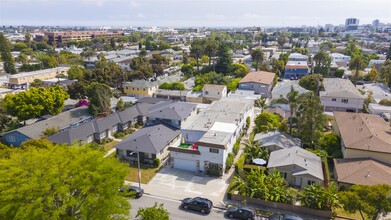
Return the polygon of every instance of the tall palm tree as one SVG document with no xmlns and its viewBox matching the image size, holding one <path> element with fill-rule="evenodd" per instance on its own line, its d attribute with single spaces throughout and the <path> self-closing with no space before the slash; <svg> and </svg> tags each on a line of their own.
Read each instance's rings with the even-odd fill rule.
<svg viewBox="0 0 391 220">
<path fill-rule="evenodd" d="M 248 140 L 247 141 L 245 144 L 245 146 L 246 160 L 250 163 L 255 159 L 259 158 L 267 160 L 269 157 L 269 152 L 266 148 L 259 146 L 261 145 L 258 141 L 254 141 Z"/>
<path fill-rule="evenodd" d="M 357 83 L 358 77 L 360 69 L 362 69 L 364 65 L 363 57 L 361 55 L 358 55 L 354 56 L 352 60 L 350 62 L 350 69 L 355 69 L 355 79 L 354 84 L 356 87 Z"/>
<path fill-rule="evenodd" d="M 253 50 L 251 54 L 252 60 L 256 62 L 256 71 L 258 71 L 258 67 L 260 62 L 262 63 L 263 59 L 263 55 L 264 55 L 262 51 L 260 49 L 256 49 L 254 50 Z"/>
<path fill-rule="evenodd" d="M 299 92 L 294 89 L 292 84 L 291 89 L 292 90 L 288 93 L 287 97 L 289 104 L 290 112 L 289 127 L 289 132 L 292 136 L 292 134 L 293 118 L 295 114 L 296 110 L 298 106 L 298 104 Z"/>
</svg>

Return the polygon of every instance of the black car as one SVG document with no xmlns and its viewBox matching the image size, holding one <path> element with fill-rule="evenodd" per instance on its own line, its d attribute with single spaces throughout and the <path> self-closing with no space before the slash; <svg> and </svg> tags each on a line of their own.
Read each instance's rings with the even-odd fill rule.
<svg viewBox="0 0 391 220">
<path fill-rule="evenodd" d="M 136 186 L 129 186 L 129 189 L 128 187 L 127 192 L 131 195 L 134 195 L 135 198 L 139 198 L 144 194 L 144 190 Z M 120 192 L 123 192 L 126 191 L 122 188 L 119 189 Z M 128 195 L 126 196 L 130 196 L 127 194 L 124 196 Z"/>
<path fill-rule="evenodd" d="M 187 210 L 188 209 L 194 210 L 200 212 L 204 214 L 206 213 L 210 213 L 211 210 L 213 206 L 213 202 L 208 199 L 199 197 L 194 197 L 196 198 L 187 198 L 183 199 L 181 206 L 185 209 Z"/>
<path fill-rule="evenodd" d="M 275 213 L 277 214 L 272 214 L 274 215 L 269 216 L 269 220 L 303 220 L 303 218 L 293 215 L 287 214 L 281 214 Z"/>
<path fill-rule="evenodd" d="M 251 220 L 255 219 L 255 211 L 252 210 L 252 209 L 244 207 L 230 206 L 227 210 L 227 212 L 226 213 L 229 218 L 235 218 L 240 219 Z"/>
</svg>

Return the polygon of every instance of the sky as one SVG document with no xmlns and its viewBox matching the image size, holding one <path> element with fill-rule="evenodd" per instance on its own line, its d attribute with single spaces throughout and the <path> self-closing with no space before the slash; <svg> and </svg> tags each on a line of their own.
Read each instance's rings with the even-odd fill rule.
<svg viewBox="0 0 391 220">
<path fill-rule="evenodd" d="M 344 23 L 346 18 L 351 17 L 360 19 L 360 24 L 368 24 L 377 18 L 383 23 L 391 23 L 391 0 L 0 0 L 0 25 L 48 25 L 71 26 L 131 26 L 135 27 L 146 26 L 185 27 L 232 27 L 255 26 L 267 27 L 274 26 L 282 27 L 291 26 L 298 27 L 302 25 L 313 26 L 328 24 L 338 25 Z"/>
</svg>

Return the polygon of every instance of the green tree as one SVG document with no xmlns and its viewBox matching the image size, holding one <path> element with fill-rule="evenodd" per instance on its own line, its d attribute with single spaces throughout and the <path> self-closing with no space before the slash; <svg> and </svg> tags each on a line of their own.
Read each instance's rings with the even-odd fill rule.
<svg viewBox="0 0 391 220">
<path fill-rule="evenodd" d="M 350 187 L 348 191 L 343 191 L 339 193 L 339 201 L 345 210 L 351 213 L 359 212 L 363 220 L 365 219 L 364 212 L 368 218 L 375 220 L 382 215 L 385 216 L 389 212 L 391 212 L 391 185 L 374 185 L 370 186 L 364 185 L 354 185 Z"/>
<path fill-rule="evenodd" d="M 359 72 L 359 71 L 365 68 L 364 63 L 363 57 L 360 55 L 355 55 L 357 56 L 353 56 L 353 57 L 349 64 L 349 68 L 353 70 L 355 70 L 355 77 L 354 84 L 355 86 L 358 80 Z"/>
<path fill-rule="evenodd" d="M 236 78 L 232 80 L 227 84 L 227 88 L 228 92 L 233 91 L 235 91 L 237 89 L 238 85 L 238 84 L 242 78 Z"/>
<path fill-rule="evenodd" d="M 16 61 L 21 63 L 23 64 L 27 64 L 29 60 L 28 59 L 27 55 L 23 54 L 25 53 L 20 53 L 18 57 L 17 56 Z"/>
<path fill-rule="evenodd" d="M 300 201 L 302 206 L 313 209 L 321 210 L 332 211 L 333 208 L 337 208 L 339 207 L 337 202 L 338 200 L 337 192 L 337 188 L 335 183 L 334 183 L 327 187 L 324 187 L 319 184 L 317 185 L 310 185 L 305 188 L 301 192 L 298 196 L 298 200 Z"/>
<path fill-rule="evenodd" d="M 377 82 L 379 77 L 379 73 L 378 73 L 375 65 L 373 65 L 371 71 L 367 73 L 367 76 L 366 74 L 365 78 L 370 81 Z"/>
<path fill-rule="evenodd" d="M 231 71 L 235 77 L 243 77 L 248 73 L 250 72 L 250 68 L 246 65 L 244 64 L 234 63 L 236 64 L 232 64 L 232 71 Z"/>
<path fill-rule="evenodd" d="M 222 73 L 226 74 L 230 72 L 233 61 L 232 57 L 228 43 L 222 42 L 219 47 L 218 52 L 218 61 L 215 68 L 217 73 Z"/>
<path fill-rule="evenodd" d="M 331 58 L 325 51 L 321 50 L 314 56 L 315 68 L 314 72 L 322 74 L 324 76 L 329 74 L 331 63 Z"/>
<path fill-rule="evenodd" d="M 95 82 L 93 83 L 87 87 L 87 95 L 89 99 L 89 108 L 92 114 L 96 116 L 103 116 L 103 117 L 108 115 L 112 112 L 111 107 L 111 102 L 110 100 L 113 95 L 113 94 L 111 90 L 107 85 Z"/>
<path fill-rule="evenodd" d="M 22 51 L 23 49 L 27 49 L 28 47 L 25 43 L 19 42 L 17 44 L 16 42 L 13 46 L 13 51 Z"/>
<path fill-rule="evenodd" d="M 23 121 L 34 118 L 49 114 L 51 115 L 55 115 L 59 114 L 62 110 L 64 106 L 64 101 L 69 98 L 68 93 L 60 86 L 57 85 L 53 87 L 42 88 L 44 87 L 36 88 L 32 88 L 26 91 L 16 94 L 8 94 L 4 99 L 4 106 L 8 114 L 16 117 L 20 120 Z"/>
<path fill-rule="evenodd" d="M 8 40 L 3 34 L 4 33 L 0 33 L 0 51 L 1 59 L 3 62 L 4 69 L 6 73 L 15 74 L 17 73 L 14 62 L 14 59 L 12 55 L 11 56 L 10 44 Z"/>
<path fill-rule="evenodd" d="M 259 63 L 262 63 L 263 61 L 263 56 L 264 56 L 263 52 L 259 49 L 254 49 L 256 50 L 253 50 L 251 54 L 252 60 L 256 62 L 256 71 L 258 71 Z"/>
<path fill-rule="evenodd" d="M 298 107 L 299 92 L 294 89 L 292 85 L 290 91 L 287 95 L 287 97 L 289 104 L 290 111 L 291 115 L 289 119 L 289 132 L 292 136 L 292 134 L 293 118 Z"/>
<path fill-rule="evenodd" d="M 269 158 L 269 152 L 265 147 L 261 147 L 261 145 L 258 141 L 254 141 L 248 140 L 247 141 L 245 144 L 246 162 L 251 164 L 253 160 L 259 158 L 263 159 L 267 161 Z"/>
<path fill-rule="evenodd" d="M 280 35 L 277 40 L 277 42 L 281 49 L 283 47 L 286 42 L 286 38 L 284 34 L 280 34 Z"/>
<path fill-rule="evenodd" d="M 281 121 L 282 119 L 279 115 L 271 113 L 265 112 L 263 112 L 257 116 L 255 120 L 255 125 L 256 125 L 255 129 L 256 133 L 262 132 L 266 133 L 270 131 L 276 130 L 280 128 L 282 123 L 286 123 L 283 121 L 284 122 Z"/>
<path fill-rule="evenodd" d="M 85 99 L 87 95 L 87 86 L 84 82 L 80 81 L 79 81 L 67 86 L 67 91 L 70 96 L 71 99 Z"/>
<path fill-rule="evenodd" d="M 380 76 L 381 81 L 385 84 L 387 84 L 390 88 L 391 86 L 391 60 L 386 60 L 384 64 L 381 69 Z"/>
<path fill-rule="evenodd" d="M 386 60 L 391 60 L 391 42 L 387 53 Z"/>
<path fill-rule="evenodd" d="M 138 218 L 141 220 L 157 220 L 155 219 L 164 220 L 169 220 L 169 212 L 164 208 L 163 204 L 158 205 L 156 202 L 152 207 L 142 208 L 140 208 L 137 212 L 136 218 Z"/>
<path fill-rule="evenodd" d="M 196 40 L 192 42 L 190 51 L 192 56 L 196 59 L 197 69 L 198 74 L 200 74 L 200 70 L 199 61 L 201 58 L 203 54 L 203 50 L 204 50 L 202 46 L 201 41 Z"/>
<path fill-rule="evenodd" d="M 310 74 L 312 75 L 307 75 L 302 77 L 299 81 L 299 85 L 304 88 L 308 90 L 312 91 L 317 94 L 321 89 L 322 88 L 323 76 L 322 76 L 318 74 Z"/>
<path fill-rule="evenodd" d="M 333 133 L 329 133 L 322 136 L 319 141 L 319 147 L 321 150 L 325 150 L 330 157 L 335 158 L 340 158 L 342 157 L 341 146 L 341 140 L 338 135 L 337 135 Z"/>
<path fill-rule="evenodd" d="M 218 45 L 217 41 L 216 41 L 212 39 L 208 39 L 208 40 L 205 46 L 205 52 L 209 58 L 209 62 L 208 66 L 210 67 L 211 66 L 211 62 L 212 60 L 214 61 L 213 57 L 217 56 L 216 55 L 216 53 L 218 49 Z"/>
<path fill-rule="evenodd" d="M 298 134 L 302 141 L 302 143 L 308 146 L 318 146 L 319 140 L 323 133 L 323 126 L 325 123 L 326 119 L 323 113 L 323 108 L 320 102 L 319 97 L 312 92 L 308 92 L 299 96 L 298 101 L 298 108 L 297 112 L 298 124 Z"/>
<path fill-rule="evenodd" d="M 57 146 L 42 148 L 36 148 L 27 146 L 28 150 L 15 150 L 9 154 L 9 158 L 0 159 L 0 208 L 0 219 L 107 219 L 116 218 L 127 219 L 130 206 L 127 200 L 119 195 L 118 188 L 122 186 L 126 173 L 126 166 L 114 158 L 103 158 L 103 153 L 86 147 Z"/>
<path fill-rule="evenodd" d="M 117 103 L 117 109 L 118 111 L 122 111 L 126 109 L 126 106 L 124 101 L 120 98 Z"/>
<path fill-rule="evenodd" d="M 182 72 L 186 75 L 192 75 L 193 73 L 194 67 L 190 64 L 183 64 L 181 68 L 181 72 Z"/>
<path fill-rule="evenodd" d="M 83 76 L 84 70 L 83 72 L 83 68 L 78 66 L 79 65 L 72 65 L 67 72 L 68 78 L 69 79 L 71 80 L 76 79 L 81 80 Z"/>
</svg>

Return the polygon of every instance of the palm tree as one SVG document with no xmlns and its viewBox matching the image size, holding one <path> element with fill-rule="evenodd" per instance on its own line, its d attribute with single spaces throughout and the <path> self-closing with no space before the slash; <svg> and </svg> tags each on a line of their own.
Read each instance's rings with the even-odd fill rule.
<svg viewBox="0 0 391 220">
<path fill-rule="evenodd" d="M 245 142 L 245 147 L 246 159 L 248 163 L 250 163 L 255 159 L 259 158 L 267 160 L 269 157 L 269 151 L 265 148 L 260 146 L 261 144 L 257 141 L 253 141 L 247 140 L 246 144 Z"/>
<path fill-rule="evenodd" d="M 356 87 L 357 82 L 360 69 L 362 69 L 364 65 L 363 57 L 361 55 L 357 55 L 355 56 L 354 56 L 352 60 L 350 62 L 350 69 L 355 69 L 355 79 L 354 84 Z"/>
<path fill-rule="evenodd" d="M 290 125 L 289 129 L 289 133 L 292 135 L 293 118 L 296 110 L 298 106 L 297 103 L 298 105 L 299 92 L 295 90 L 294 89 L 292 84 L 291 89 L 291 91 L 289 92 L 287 96 L 289 104 L 290 112 L 290 117 L 289 121 Z"/>
<path fill-rule="evenodd" d="M 266 99 L 264 98 L 260 98 L 256 100 L 255 99 L 254 106 L 257 107 L 258 107 L 262 109 L 262 112 L 266 107 Z"/>
<path fill-rule="evenodd" d="M 237 175 L 236 174 L 233 178 L 233 183 L 230 188 L 229 190 L 231 191 L 232 190 L 238 191 L 239 195 L 248 196 L 250 195 L 249 188 L 246 181 L 239 176 Z"/>
<path fill-rule="evenodd" d="M 263 53 L 260 49 L 256 49 L 254 50 L 253 50 L 251 54 L 252 60 L 256 62 L 256 71 L 258 71 L 258 67 L 260 62 L 262 63 L 263 59 Z"/>
</svg>

